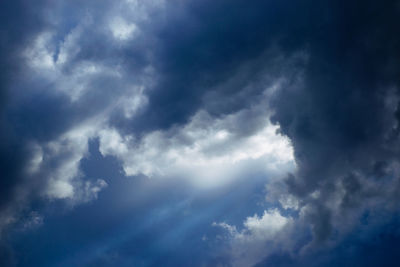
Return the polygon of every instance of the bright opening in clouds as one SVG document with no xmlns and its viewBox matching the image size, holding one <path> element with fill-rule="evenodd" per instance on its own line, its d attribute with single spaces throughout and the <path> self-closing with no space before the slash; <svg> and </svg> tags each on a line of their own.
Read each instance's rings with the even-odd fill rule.
<svg viewBox="0 0 400 267">
<path fill-rule="evenodd" d="M 39 1 L 5 0 L 0 3 L 0 192 L 0 266 L 312 266 L 396 266 L 399 245 L 400 149 L 400 40 L 398 36 L 400 6 L 397 1 L 283 1 L 199 0 L 177 1 L 103 0 Z"/>
<path fill-rule="evenodd" d="M 134 135 L 121 136 L 116 129 L 104 129 L 99 132 L 100 153 L 104 156 L 111 155 L 119 158 L 122 162 L 124 173 L 129 176 L 144 175 L 150 178 L 181 178 L 189 180 L 195 185 L 203 187 L 216 186 L 227 183 L 243 175 L 250 169 L 272 174 L 276 176 L 281 176 L 292 170 L 294 166 L 293 151 L 288 139 L 278 133 L 279 127 L 268 122 L 268 117 L 264 113 L 265 118 L 248 118 L 248 120 L 257 120 L 261 128 L 248 135 L 240 135 L 236 127 L 244 117 L 248 117 L 251 113 L 258 114 L 257 109 L 265 108 L 265 102 L 261 102 L 252 108 L 227 115 L 217 119 L 213 118 L 206 111 L 201 110 L 192 117 L 187 124 L 166 130 L 152 131 L 139 139 Z"/>
</svg>

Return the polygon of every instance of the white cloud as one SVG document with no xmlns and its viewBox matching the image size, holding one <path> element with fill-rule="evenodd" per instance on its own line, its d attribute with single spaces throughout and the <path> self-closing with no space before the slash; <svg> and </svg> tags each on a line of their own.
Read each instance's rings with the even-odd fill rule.
<svg viewBox="0 0 400 267">
<path fill-rule="evenodd" d="M 131 39 L 136 35 L 138 34 L 139 30 L 137 26 L 133 23 L 130 23 L 120 17 L 116 17 L 111 21 L 109 27 L 115 39 L 122 41 L 126 41 Z"/>
<path fill-rule="evenodd" d="M 55 33 L 49 32 L 43 32 L 37 35 L 35 40 L 26 50 L 24 55 L 27 59 L 28 66 L 35 72 L 34 78 L 41 78 L 47 80 L 47 82 L 57 84 L 56 88 L 51 88 L 51 91 L 55 89 L 70 97 L 71 101 L 78 101 L 83 94 L 92 88 L 90 84 L 94 78 L 103 77 L 109 77 L 117 80 L 121 78 L 121 74 L 118 67 L 111 67 L 99 62 L 86 60 L 75 63 L 72 67 L 67 65 L 73 60 L 74 56 L 80 51 L 80 47 L 79 43 L 85 34 L 85 29 L 91 26 L 91 19 L 86 19 L 68 34 L 66 35 L 64 39 L 59 45 L 59 50 L 57 53 L 57 45 L 54 43 Z M 68 72 L 63 69 L 67 66 L 70 68 Z"/>
<path fill-rule="evenodd" d="M 230 252 L 233 266 L 251 266 L 257 263 L 272 253 L 281 250 L 289 249 L 292 245 L 289 237 L 293 224 L 293 218 L 282 216 L 278 209 L 271 209 L 269 210 L 265 210 L 263 215 L 261 217 L 255 214 L 254 216 L 246 218 L 243 224 L 244 228 L 240 231 L 234 226 L 224 223 L 214 223 L 211 225 L 223 228 L 228 234 L 227 239 L 230 245 Z"/>
<path fill-rule="evenodd" d="M 88 143 L 89 139 L 95 137 L 97 130 L 102 124 L 95 120 L 91 120 L 85 124 L 72 129 L 56 140 L 50 142 L 43 145 L 40 150 L 44 154 L 41 154 L 42 158 L 40 166 L 36 172 L 36 175 L 40 175 L 48 177 L 43 193 L 44 196 L 50 199 L 67 199 L 72 203 L 86 202 L 97 198 L 98 193 L 108 185 L 103 179 L 98 179 L 94 182 L 82 179 L 84 178 L 80 171 L 80 161 L 88 154 Z"/>
<path fill-rule="evenodd" d="M 122 159 L 124 170 L 127 175 L 136 175 L 143 174 L 149 177 L 179 177 L 184 178 L 199 186 L 204 187 L 221 185 L 234 179 L 247 170 L 250 165 L 257 168 L 257 171 L 278 174 L 284 173 L 293 168 L 293 154 L 292 149 L 287 139 L 277 134 L 278 126 L 269 124 L 267 116 L 259 122 L 264 125 L 248 136 L 240 136 L 234 126 L 241 117 L 243 111 L 217 119 L 213 119 L 205 111 L 199 111 L 186 126 L 166 131 L 153 131 L 139 140 L 133 135 L 122 136 L 114 129 L 104 129 L 99 133 L 100 139 L 100 152 L 104 155 L 112 155 Z"/>
<path fill-rule="evenodd" d="M 43 161 L 41 165 L 42 174 L 49 177 L 44 193 L 45 196 L 51 199 L 71 199 L 75 201 L 86 201 L 88 195 L 96 196 L 100 189 L 105 187 L 104 182 L 87 183 L 82 187 L 79 177 L 81 176 L 79 167 L 81 159 L 88 153 L 88 140 L 95 135 L 97 129 L 102 124 L 96 124 L 95 119 L 85 124 L 72 129 L 64 134 L 59 138 L 43 145 L 42 149 L 43 153 Z M 87 193 L 81 193 L 82 190 Z"/>
<path fill-rule="evenodd" d="M 287 218 L 288 217 L 283 217 L 277 209 L 263 211 L 265 212 L 261 218 L 256 214 L 252 217 L 248 217 L 244 223 L 244 225 L 254 238 L 267 239 L 273 238 L 275 234 L 279 232 L 291 219 Z"/>
<path fill-rule="evenodd" d="M 72 185 L 68 182 L 70 181 L 66 181 L 55 179 L 51 179 L 48 184 L 48 186 L 46 192 L 47 196 L 51 198 L 59 198 L 57 199 L 69 198 L 73 197 L 74 193 L 74 189 Z"/>
<path fill-rule="evenodd" d="M 33 68 L 38 69 L 41 71 L 52 70 L 55 66 L 54 55 L 52 51 L 54 50 L 54 46 L 52 44 L 51 39 L 54 35 L 50 32 L 42 32 L 36 36 L 31 45 L 24 51 L 24 55 L 28 60 L 28 64 Z"/>
</svg>

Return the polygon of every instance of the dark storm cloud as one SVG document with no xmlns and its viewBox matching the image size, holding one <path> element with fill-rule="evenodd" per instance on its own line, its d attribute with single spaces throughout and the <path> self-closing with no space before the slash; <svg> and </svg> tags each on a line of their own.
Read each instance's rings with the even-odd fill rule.
<svg viewBox="0 0 400 267">
<path fill-rule="evenodd" d="M 25 1 L 2 1 L 0 5 L 0 64 L 1 68 L 0 75 L 0 230 L 1 233 L 5 224 L 6 226 L 9 215 L 14 207 L 10 204 L 16 197 L 17 186 L 23 178 L 21 169 L 24 165 L 29 151 L 27 151 L 19 138 L 15 134 L 11 128 L 6 116 L 6 111 L 10 97 L 10 93 L 8 89 L 9 85 L 13 83 L 18 75 L 21 65 L 21 60 L 19 56 L 19 49 L 24 46 L 26 42 L 35 32 L 43 27 L 43 23 L 42 19 L 34 14 L 44 1 L 37 1 L 33 6 Z M 12 254 L 12 249 L 5 244 L 3 239 L 0 237 L 0 250 L 2 251 L 0 257 L 0 262 L 5 265 L 11 265 L 14 261 Z"/>
<path fill-rule="evenodd" d="M 376 188 L 368 188 L 371 180 L 381 179 L 398 161 L 398 135 L 395 130 L 398 124 L 396 117 L 398 97 L 400 67 L 398 63 L 400 43 L 397 34 L 399 24 L 397 20 L 400 11 L 398 2 L 391 1 L 380 4 L 374 1 L 349 2 L 324 3 L 318 13 L 311 13 L 315 23 L 308 25 L 311 29 L 304 32 L 309 54 L 308 64 L 305 70 L 302 84 L 283 89 L 276 97 L 274 121 L 280 124 L 282 132 L 291 138 L 299 169 L 297 174 L 288 178 L 287 182 L 289 191 L 313 206 L 310 217 L 317 240 L 325 240 L 331 235 L 333 224 L 337 224 L 334 213 L 339 213 L 328 205 L 340 189 L 344 190 L 344 195 L 339 197 L 341 213 L 361 206 L 369 199 L 386 199 L 389 203 L 395 201 L 396 194 L 383 186 L 384 181 L 376 182 L 375 186 L 381 185 L 381 191 Z M 392 176 L 385 179 L 393 187 L 398 187 L 398 178 L 395 171 Z M 318 190 L 320 194 L 316 200 L 307 200 L 310 194 Z"/>
<path fill-rule="evenodd" d="M 256 98 L 284 72 L 289 76 L 293 70 L 285 71 L 291 67 L 287 62 L 291 59 L 298 50 L 285 50 L 283 54 L 278 43 L 281 39 L 278 25 L 285 25 L 287 18 L 291 17 L 294 11 L 289 4 L 287 11 L 284 6 L 273 1 L 255 1 L 251 3 L 224 1 L 213 3 L 205 1 L 194 1 L 192 2 L 167 5 L 166 10 L 161 19 L 155 17 L 152 31 L 155 37 L 155 45 L 152 64 L 158 74 L 157 82 L 149 94 L 149 106 L 140 117 L 132 121 L 118 120 L 118 125 L 132 130 L 147 131 L 162 128 L 167 128 L 174 124 L 183 124 L 200 108 L 205 109 L 215 116 L 219 116 L 237 111 L 249 105 Z M 297 58 L 292 63 L 301 63 L 303 58 Z M 284 32 L 285 38 L 290 33 Z"/>
<path fill-rule="evenodd" d="M 11 84 L 16 81 L 21 65 L 20 50 L 34 33 L 43 27 L 43 22 L 41 18 L 35 14 L 43 5 L 43 1 L 39 1 L 33 5 L 24 1 L 16 1 L 10 2 L 2 1 L 0 9 L 0 58 L 1 62 L 0 83 L 0 99 L 1 103 L 0 112 L 0 171 L 1 175 L 0 184 L 0 210 L 7 209 L 7 203 L 12 196 L 16 186 L 20 180 L 22 175 L 21 170 L 28 153 L 25 148 L 23 142 L 15 133 L 12 128 L 12 122 L 9 122 L 6 113 L 11 92 L 8 89 Z"/>
<path fill-rule="evenodd" d="M 390 267 L 398 265 L 398 254 L 399 234 L 397 230 L 399 219 L 397 215 L 391 215 L 389 220 L 378 226 L 372 228 L 368 226 L 364 219 L 360 223 L 357 230 L 344 238 L 339 245 L 327 250 L 318 251 L 313 253 L 303 255 L 300 257 L 294 257 L 288 253 L 277 253 L 271 256 L 255 265 L 256 267 L 269 266 L 289 267 L 302 266 L 361 266 L 384 266 Z M 381 216 L 384 214 L 378 214 Z"/>
</svg>

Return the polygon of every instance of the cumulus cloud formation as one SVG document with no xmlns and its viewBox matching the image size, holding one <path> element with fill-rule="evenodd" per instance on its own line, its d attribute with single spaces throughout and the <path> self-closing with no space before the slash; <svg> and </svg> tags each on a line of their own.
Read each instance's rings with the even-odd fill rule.
<svg viewBox="0 0 400 267">
<path fill-rule="evenodd" d="M 211 186 L 225 183 L 236 176 L 242 175 L 250 166 L 264 172 L 268 172 L 282 176 L 288 171 L 293 169 L 293 152 L 288 140 L 277 134 L 279 127 L 268 122 L 265 99 L 269 95 L 265 93 L 263 98 L 250 109 L 246 109 L 215 119 L 210 114 L 202 110 L 195 114 L 188 123 L 180 127 L 174 127 L 166 131 L 153 131 L 139 139 L 132 135 L 121 136 L 116 129 L 103 129 L 99 134 L 100 152 L 104 155 L 113 155 L 122 160 L 125 173 L 130 176 L 143 174 L 149 177 L 183 177 L 200 186 Z M 249 124 L 258 125 L 254 130 L 247 129 L 248 133 L 244 134 L 238 126 L 245 117 Z"/>
<path fill-rule="evenodd" d="M 260 217 L 256 214 L 251 217 L 247 217 L 243 224 L 245 228 L 240 231 L 238 231 L 236 227 L 225 223 L 213 223 L 213 226 L 218 226 L 224 228 L 228 233 L 228 241 L 231 247 L 232 266 L 251 266 L 257 263 L 270 254 L 278 250 L 289 250 L 291 246 L 289 236 L 289 232 L 292 231 L 293 223 L 293 219 L 289 217 L 285 217 L 280 214 L 279 210 L 275 209 L 270 210 L 265 210 L 262 216 Z"/>
<path fill-rule="evenodd" d="M 397 225 L 400 176 L 399 147 L 399 128 L 400 40 L 397 33 L 400 5 L 395 1 L 380 3 L 373 1 L 252 1 L 132 1 L 36 1 L 32 3 L 17 0 L 0 3 L 0 62 L 3 67 L 0 76 L 0 247 L 0 264 L 14 266 L 29 261 L 18 254 L 27 247 L 18 247 L 18 236 L 46 229 L 46 217 L 60 216 L 51 210 L 66 207 L 69 212 L 92 207 L 94 214 L 100 202 L 110 217 L 120 218 L 129 205 L 143 208 L 137 214 L 143 221 L 135 222 L 141 231 L 128 237 L 154 240 L 141 255 L 129 258 L 127 239 L 112 240 L 98 248 L 91 243 L 102 239 L 100 232 L 120 223 L 105 219 L 97 235 L 88 236 L 86 250 L 107 251 L 107 257 L 95 259 L 109 266 L 114 260 L 121 266 L 150 266 L 168 254 L 168 247 L 176 241 L 189 242 L 185 234 L 197 232 L 207 238 L 191 245 L 201 248 L 203 261 L 190 265 L 279 266 L 296 266 L 309 263 L 311 257 L 319 258 L 311 266 L 327 266 L 326 252 L 345 253 L 340 248 L 356 239 L 365 242 L 391 225 Z M 118 185 L 120 176 L 138 182 L 137 197 Z M 159 188 L 181 187 L 186 195 L 172 194 Z M 168 265 L 188 264 L 187 259 L 175 257 Z M 382 240 L 382 247 L 397 243 L 395 238 Z M 227 211 L 232 203 L 241 203 L 237 210 Z M 348 261 L 357 262 L 358 252 L 354 252 Z M 121 208 L 106 209 L 115 203 L 121 203 Z M 208 205 L 204 194 L 216 202 Z M 151 227 L 169 230 L 162 234 Z M 359 251 L 368 251 L 369 247 L 360 245 Z M 147 205 L 153 209 L 147 214 Z"/>
</svg>

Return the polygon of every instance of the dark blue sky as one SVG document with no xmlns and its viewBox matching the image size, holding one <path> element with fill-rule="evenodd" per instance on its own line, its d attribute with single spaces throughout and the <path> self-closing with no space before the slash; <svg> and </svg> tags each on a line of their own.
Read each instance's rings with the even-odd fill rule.
<svg viewBox="0 0 400 267">
<path fill-rule="evenodd" d="M 97 0 L 45 1 L 6 0 L 0 3 L 0 196 L 0 266 L 321 266 L 398 266 L 396 257 L 399 253 L 400 147 L 400 3 L 396 1 L 289 1 L 193 0 L 185 1 Z"/>
</svg>

